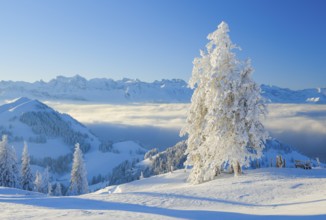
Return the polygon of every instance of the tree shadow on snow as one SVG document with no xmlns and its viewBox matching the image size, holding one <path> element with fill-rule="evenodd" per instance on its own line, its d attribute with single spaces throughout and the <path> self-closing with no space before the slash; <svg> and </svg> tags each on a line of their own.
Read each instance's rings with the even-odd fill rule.
<svg viewBox="0 0 326 220">
<path fill-rule="evenodd" d="M 202 201 L 206 202 L 219 203 L 234 205 L 249 207 L 272 207 L 274 208 L 283 206 L 287 206 L 304 204 L 321 202 L 326 201 L 326 199 L 322 199 L 309 201 L 303 202 L 286 203 L 274 204 L 270 204 L 264 205 L 247 203 L 235 201 L 230 201 L 221 199 L 192 196 L 183 195 L 175 194 L 154 193 L 153 193 L 154 192 L 133 192 L 128 194 L 143 195 L 154 197 L 164 198 L 179 199 L 184 199 Z"/>
<path fill-rule="evenodd" d="M 0 202 L 34 206 L 46 208 L 68 210 L 83 210 L 96 211 L 101 210 L 131 212 L 156 215 L 178 218 L 193 220 L 200 219 L 260 219 L 286 219 L 325 219 L 326 215 L 293 216 L 283 215 L 256 215 L 237 213 L 219 211 L 197 210 L 181 210 L 147 206 L 144 205 L 112 202 L 73 197 L 42 197 L 44 198 L 8 199 L 0 199 Z M 222 200 L 205 198 L 201 197 L 193 197 L 189 196 L 168 194 L 170 196 L 180 198 L 203 200 L 236 205 L 249 206 L 256 206 L 265 207 L 267 206 L 253 205 L 237 202 L 233 202 Z M 162 197 L 167 195 L 157 193 L 151 193 L 152 196 Z M 288 205 L 292 205 L 290 204 L 280 204 L 276 206 Z M 302 203 L 291 203 L 294 204 L 304 204 Z M 319 201 L 310 201 L 314 203 Z M 326 201 L 326 200 L 319 200 L 321 201 Z M 146 194 L 151 194 L 149 193 L 143 193 Z"/>
</svg>

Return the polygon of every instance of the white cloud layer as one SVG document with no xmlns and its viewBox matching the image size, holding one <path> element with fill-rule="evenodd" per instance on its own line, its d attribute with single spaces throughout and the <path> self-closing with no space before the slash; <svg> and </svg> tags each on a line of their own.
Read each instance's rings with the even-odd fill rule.
<svg viewBox="0 0 326 220">
<path fill-rule="evenodd" d="M 326 134 L 326 105 L 319 105 L 297 104 L 269 104 L 269 113 L 267 118 L 265 121 L 265 125 L 268 130 L 279 132 L 285 131 L 287 130 L 299 132 L 302 131 L 308 131 L 318 133 Z"/>
<path fill-rule="evenodd" d="M 49 102 L 48 104 L 61 112 L 67 113 L 81 122 L 90 125 L 102 124 L 127 126 L 134 127 L 149 127 L 168 130 L 175 132 L 175 138 L 185 122 L 189 104 L 140 104 L 120 105 L 98 104 L 71 104 L 53 103 Z M 278 138 L 287 143 L 295 146 L 301 151 L 311 156 L 319 156 L 326 159 L 326 105 L 289 104 L 269 104 L 269 112 L 267 117 L 263 122 L 266 128 L 272 136 Z M 135 139 L 135 134 L 130 136 Z M 143 140 L 140 136 L 139 140 Z"/>
<path fill-rule="evenodd" d="M 139 105 L 135 104 L 125 105 L 96 104 L 64 104 L 47 102 L 47 104 L 61 112 L 66 113 L 70 115 L 79 121 L 86 124 L 116 124 L 134 126 L 150 126 L 166 128 L 181 128 L 185 122 L 187 111 L 189 104 L 145 104 Z"/>
</svg>

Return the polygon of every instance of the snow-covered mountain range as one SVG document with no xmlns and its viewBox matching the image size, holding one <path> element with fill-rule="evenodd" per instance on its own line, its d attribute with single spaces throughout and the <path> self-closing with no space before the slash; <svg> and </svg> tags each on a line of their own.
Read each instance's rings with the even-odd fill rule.
<svg viewBox="0 0 326 220">
<path fill-rule="evenodd" d="M 32 83 L 24 82 L 0 81 L 0 100 L 13 99 L 17 97 L 27 96 L 31 98 L 42 100 L 57 100 L 80 101 L 85 101 L 105 103 L 122 103 L 139 102 L 172 103 L 189 103 L 193 92 L 185 81 L 179 79 L 155 81 L 151 83 L 143 82 L 139 80 L 125 79 L 115 81 L 111 79 L 92 79 L 88 80 L 78 75 L 71 77 L 59 76 L 49 82 L 39 81 Z M 274 86 L 261 85 L 263 96 L 272 103 L 311 103 L 326 104 L 326 88 L 308 89 L 295 91 Z"/>
<path fill-rule="evenodd" d="M 16 97 L 26 96 L 42 100 L 61 100 L 86 101 L 106 103 L 146 102 L 166 102 L 170 103 L 189 102 L 193 91 L 187 88 L 187 84 L 182 80 L 166 80 L 156 81 L 152 83 L 148 83 L 138 80 L 124 79 L 116 81 L 109 79 L 94 79 L 88 80 L 78 75 L 71 77 L 66 77 L 60 76 L 48 82 L 39 81 L 32 83 L 22 82 L 0 81 L 0 99 L 12 99 Z"/>
<path fill-rule="evenodd" d="M 262 92 L 264 97 L 269 101 L 273 103 L 294 103 L 298 104 L 305 103 L 309 103 L 326 104 L 326 88 L 307 89 L 301 90 L 292 90 L 275 86 L 273 86 L 261 85 Z"/>
</svg>

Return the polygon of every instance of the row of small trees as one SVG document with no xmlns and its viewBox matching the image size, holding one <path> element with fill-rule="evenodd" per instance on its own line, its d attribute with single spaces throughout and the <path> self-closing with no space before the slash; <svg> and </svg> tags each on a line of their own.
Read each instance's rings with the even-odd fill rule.
<svg viewBox="0 0 326 220">
<path fill-rule="evenodd" d="M 44 170 L 43 174 L 38 171 L 36 171 L 34 183 L 33 181 L 33 188 L 34 191 L 50 195 L 59 196 L 63 195 L 62 194 L 62 188 L 60 183 L 56 183 L 55 185 L 54 192 L 53 189 L 53 185 L 50 180 L 49 172 L 48 167 Z M 27 188 L 24 190 L 29 190 L 31 191 L 32 189 L 27 189 Z"/>
<path fill-rule="evenodd" d="M 60 183 L 56 183 L 54 191 L 53 190 L 53 186 L 50 181 L 50 177 L 48 168 L 46 168 L 42 175 L 38 170 L 33 176 L 33 174 L 30 165 L 30 157 L 28 153 L 28 147 L 26 143 L 24 145 L 21 161 L 21 168 L 19 173 L 18 163 L 16 154 L 15 149 L 8 144 L 8 137 L 4 135 L 0 144 L 0 186 L 16 188 L 19 188 L 30 191 L 34 191 L 44 193 L 50 195 L 54 195 L 58 196 L 62 195 L 62 191 Z M 79 144 L 76 144 L 75 149 L 72 168 L 71 173 L 70 185 L 67 192 L 67 195 L 76 195 L 83 194 L 88 192 L 88 187 L 87 174 L 84 161 L 82 152 L 80 148 Z"/>
</svg>

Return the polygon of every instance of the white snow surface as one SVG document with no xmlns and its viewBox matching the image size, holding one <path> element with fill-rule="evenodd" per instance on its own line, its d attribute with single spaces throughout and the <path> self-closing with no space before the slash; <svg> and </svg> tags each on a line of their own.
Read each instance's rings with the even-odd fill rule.
<svg viewBox="0 0 326 220">
<path fill-rule="evenodd" d="M 0 187 L 0 200 L 1 206 L 0 219 L 136 219 L 270 219 L 326 219 L 326 169 L 318 169 L 308 170 L 289 168 L 268 168 L 247 171 L 244 175 L 237 177 L 225 173 L 212 181 L 197 185 L 192 185 L 185 182 L 189 173 L 181 170 L 166 174 L 152 177 L 117 186 L 111 186 L 90 194 L 70 197 L 51 197 L 32 192 Z"/>
</svg>

